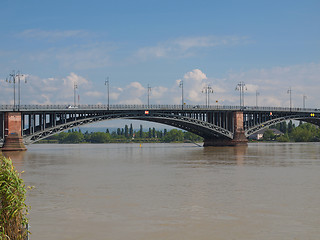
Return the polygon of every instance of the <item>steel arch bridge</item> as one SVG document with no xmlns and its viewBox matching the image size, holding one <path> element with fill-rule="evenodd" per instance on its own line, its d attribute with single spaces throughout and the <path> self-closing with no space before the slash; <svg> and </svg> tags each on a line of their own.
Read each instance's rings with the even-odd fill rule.
<svg viewBox="0 0 320 240">
<path fill-rule="evenodd" d="M 291 120 L 299 120 L 311 123 L 320 126 L 320 109 L 285 108 L 265 107 L 247 107 L 241 108 L 237 106 L 213 106 L 187 105 L 183 106 L 179 105 L 84 105 L 75 106 L 61 105 L 23 105 L 16 108 L 9 105 L 0 105 L 0 139 L 6 144 L 6 140 L 16 134 L 24 144 L 30 144 L 58 133 L 77 127 L 101 121 L 116 119 L 133 119 L 160 123 L 189 131 L 203 137 L 205 146 L 214 145 L 229 145 L 246 144 L 247 137 L 262 129 L 281 122 Z"/>
</svg>

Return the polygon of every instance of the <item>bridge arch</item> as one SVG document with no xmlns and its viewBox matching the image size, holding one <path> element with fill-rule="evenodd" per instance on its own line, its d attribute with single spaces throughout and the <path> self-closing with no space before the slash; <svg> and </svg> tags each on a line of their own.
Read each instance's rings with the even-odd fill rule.
<svg viewBox="0 0 320 240">
<path fill-rule="evenodd" d="M 166 125 L 175 127 L 184 130 L 188 131 L 205 138 L 218 138 L 233 139 L 233 132 L 224 128 L 218 126 L 214 124 L 201 120 L 179 115 L 180 114 L 172 114 L 155 112 L 150 114 L 145 114 L 145 112 L 140 112 L 128 113 L 122 112 L 120 113 L 109 113 L 96 116 L 85 117 L 76 119 L 51 127 L 41 129 L 30 134 L 27 133 L 23 134 L 24 143 L 28 145 L 46 138 L 73 128 L 82 126 L 98 122 L 119 119 L 129 119 L 160 123 Z"/>
<path fill-rule="evenodd" d="M 245 130 L 245 136 L 248 137 L 253 134 L 261 130 L 269 127 L 278 123 L 285 122 L 285 121 L 294 120 L 301 121 L 313 124 L 320 127 L 320 117 L 316 117 L 304 114 L 293 114 L 291 115 L 283 116 L 274 118 L 264 122 L 260 123 Z"/>
</svg>

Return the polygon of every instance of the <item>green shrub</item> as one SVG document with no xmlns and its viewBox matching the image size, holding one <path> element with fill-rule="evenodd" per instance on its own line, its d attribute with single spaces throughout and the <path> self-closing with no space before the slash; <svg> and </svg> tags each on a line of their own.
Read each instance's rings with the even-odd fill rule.
<svg viewBox="0 0 320 240">
<path fill-rule="evenodd" d="M 26 216 L 28 213 L 28 207 L 25 203 L 26 195 L 26 189 L 23 181 L 20 177 L 21 173 L 18 173 L 13 165 L 11 160 L 0 155 L 0 239 L 21 240 L 26 238 L 27 233 L 26 228 L 28 221 Z"/>
</svg>

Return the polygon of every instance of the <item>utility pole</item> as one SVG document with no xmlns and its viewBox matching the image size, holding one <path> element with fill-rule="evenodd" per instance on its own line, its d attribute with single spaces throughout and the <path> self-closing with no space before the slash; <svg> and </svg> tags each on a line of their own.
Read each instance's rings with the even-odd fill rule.
<svg viewBox="0 0 320 240">
<path fill-rule="evenodd" d="M 244 90 L 247 90 L 246 86 L 244 82 L 239 82 L 237 85 L 235 90 L 238 90 L 240 93 L 240 109 L 243 109 L 244 107 Z"/>
<path fill-rule="evenodd" d="M 148 109 L 149 107 L 149 101 L 151 89 L 150 85 L 148 83 L 148 89 L 147 87 L 148 95 Z"/>
<path fill-rule="evenodd" d="M 105 84 L 107 87 L 107 109 L 109 110 L 110 107 L 109 102 L 109 78 L 108 76 L 105 80 Z"/>
<path fill-rule="evenodd" d="M 184 100 L 183 87 L 183 80 L 181 80 L 179 86 L 182 90 L 182 111 L 184 107 Z"/>
<path fill-rule="evenodd" d="M 202 90 L 203 91 L 201 92 L 206 94 L 206 107 L 209 107 L 210 103 L 209 105 L 209 97 L 210 93 L 213 93 L 213 90 L 211 86 L 209 85 L 208 85 Z"/>
</svg>

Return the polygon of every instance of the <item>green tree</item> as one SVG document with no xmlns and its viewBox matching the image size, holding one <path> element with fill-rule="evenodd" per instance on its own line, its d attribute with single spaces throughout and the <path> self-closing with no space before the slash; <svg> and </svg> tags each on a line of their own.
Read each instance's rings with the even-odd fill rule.
<svg viewBox="0 0 320 240">
<path fill-rule="evenodd" d="M 275 136 L 272 130 L 269 129 L 265 131 L 263 135 L 263 140 L 270 141 L 275 139 Z"/>
<path fill-rule="evenodd" d="M 148 133 L 148 138 L 152 138 L 152 131 L 150 127 Z"/>
<path fill-rule="evenodd" d="M 291 134 L 292 130 L 293 132 L 294 125 L 291 119 L 288 124 L 288 129 L 287 129 L 289 134 Z"/>
<path fill-rule="evenodd" d="M 139 136 L 141 139 L 143 136 L 143 129 L 142 125 L 140 125 L 140 129 Z"/>
<path fill-rule="evenodd" d="M 84 141 L 84 138 L 83 134 L 75 131 L 74 132 L 68 133 L 65 139 L 64 140 L 65 143 L 80 143 Z"/>
<path fill-rule="evenodd" d="M 131 122 L 129 130 L 129 134 L 132 139 L 133 136 L 133 127 Z"/>
<path fill-rule="evenodd" d="M 283 134 L 285 135 L 282 135 L 276 138 L 277 141 L 282 142 L 289 142 L 290 140 L 288 134 Z"/>
<path fill-rule="evenodd" d="M 57 139 L 59 143 L 64 143 L 65 141 L 65 139 L 68 135 L 68 133 L 64 132 L 62 132 L 58 134 Z"/>
<path fill-rule="evenodd" d="M 129 136 L 129 130 L 128 125 L 125 125 L 125 129 L 124 132 L 125 138 L 128 138 Z"/>
<path fill-rule="evenodd" d="M 199 136 L 193 133 L 189 132 L 184 132 L 184 138 L 185 140 L 189 140 L 193 142 L 197 142 L 203 140 L 202 137 Z"/>
<path fill-rule="evenodd" d="M 105 143 L 110 142 L 111 137 L 109 133 L 97 132 L 95 132 L 91 134 L 90 141 L 92 143 Z"/>
<path fill-rule="evenodd" d="M 163 137 L 164 136 L 165 137 L 167 133 L 167 129 L 164 129 Z"/>
<path fill-rule="evenodd" d="M 279 130 L 284 133 L 287 133 L 287 124 L 285 121 L 280 123 L 280 127 Z"/>
<path fill-rule="evenodd" d="M 183 132 L 181 130 L 173 129 L 168 132 L 167 133 L 164 137 L 164 142 L 172 142 L 183 141 L 184 137 Z"/>
</svg>

